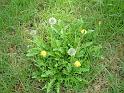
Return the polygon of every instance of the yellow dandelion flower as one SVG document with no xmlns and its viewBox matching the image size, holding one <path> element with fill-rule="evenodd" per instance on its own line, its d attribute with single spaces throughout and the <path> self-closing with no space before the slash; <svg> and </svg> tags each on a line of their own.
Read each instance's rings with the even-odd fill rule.
<svg viewBox="0 0 124 93">
<path fill-rule="evenodd" d="M 82 30 L 81 31 L 82 34 L 86 34 L 88 32 L 84 29 Z"/>
<path fill-rule="evenodd" d="M 76 67 L 80 67 L 81 65 L 80 61 L 75 61 L 74 66 Z"/>
<path fill-rule="evenodd" d="M 42 57 L 46 57 L 47 56 L 47 52 L 45 51 L 41 51 L 40 54 Z"/>
</svg>

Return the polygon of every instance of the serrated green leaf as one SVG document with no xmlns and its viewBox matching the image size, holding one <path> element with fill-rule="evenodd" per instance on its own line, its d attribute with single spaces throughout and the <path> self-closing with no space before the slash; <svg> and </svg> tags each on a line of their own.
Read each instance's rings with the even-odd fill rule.
<svg viewBox="0 0 124 93">
<path fill-rule="evenodd" d="M 37 73 L 35 72 L 32 73 L 32 78 L 37 78 Z"/>
<path fill-rule="evenodd" d="M 60 83 L 58 82 L 57 81 L 56 88 L 57 93 L 60 93 Z"/>
<path fill-rule="evenodd" d="M 26 56 L 34 56 L 38 54 L 40 49 L 38 48 L 33 48 L 29 50 L 28 51 L 28 52 Z"/>
<path fill-rule="evenodd" d="M 81 46 L 83 47 L 81 48 L 85 48 L 90 46 L 94 43 L 92 42 L 87 42 Z"/>
<path fill-rule="evenodd" d="M 82 72 L 87 72 L 91 69 L 88 68 L 81 68 Z"/>
<path fill-rule="evenodd" d="M 53 51 L 57 51 L 63 53 L 64 51 L 61 47 L 59 48 L 54 48 Z"/>
<path fill-rule="evenodd" d="M 41 38 L 36 37 L 34 38 L 33 39 L 33 43 L 36 44 L 37 47 L 41 48 L 45 48 L 46 47 Z"/>
<path fill-rule="evenodd" d="M 55 40 L 57 48 L 58 47 L 62 46 L 61 45 L 61 41 L 59 40 Z"/>
<path fill-rule="evenodd" d="M 54 74 L 55 73 L 51 70 L 47 70 L 49 71 L 43 72 L 45 73 L 40 76 L 42 77 L 49 77 L 49 76 Z"/>
<path fill-rule="evenodd" d="M 50 92 L 54 82 L 56 79 L 53 79 L 48 83 L 47 88 L 47 93 L 49 93 Z"/>
</svg>

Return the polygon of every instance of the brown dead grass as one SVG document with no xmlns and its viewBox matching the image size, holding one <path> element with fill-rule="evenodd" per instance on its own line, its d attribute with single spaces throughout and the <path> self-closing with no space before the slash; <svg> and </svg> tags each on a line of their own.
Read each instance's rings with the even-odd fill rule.
<svg viewBox="0 0 124 93">
<path fill-rule="evenodd" d="M 124 54 L 124 44 L 121 43 L 115 46 L 111 45 L 109 42 L 106 46 L 107 48 L 106 55 L 105 59 L 100 63 L 103 64 L 106 69 L 112 74 L 117 76 L 118 78 L 118 80 L 123 80 L 121 79 L 124 77 L 120 76 L 119 71 L 120 73 L 121 62 L 119 61 L 123 60 Z M 109 83 L 110 83 L 107 79 L 106 74 L 107 72 L 106 71 L 102 71 L 102 73 L 98 76 L 96 78 L 86 90 L 86 92 L 84 93 L 104 93 L 104 90 L 108 90 L 110 88 Z M 121 37 L 121 41 L 123 41 L 122 39 Z M 114 51 L 112 48 L 114 47 Z"/>
</svg>

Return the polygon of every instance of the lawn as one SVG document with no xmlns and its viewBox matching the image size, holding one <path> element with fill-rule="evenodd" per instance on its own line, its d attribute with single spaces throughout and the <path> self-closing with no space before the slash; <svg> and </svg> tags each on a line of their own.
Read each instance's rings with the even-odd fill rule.
<svg viewBox="0 0 124 93">
<path fill-rule="evenodd" d="M 64 84 L 65 82 L 59 85 L 58 84 L 59 88 L 57 87 L 57 93 L 118 93 L 124 93 L 124 32 L 124 0 L 1 0 L 0 3 L 0 93 L 56 93 L 56 88 L 52 87 L 55 84 L 51 82 L 51 78 L 48 73 L 48 77 L 44 79 L 38 76 L 36 72 L 40 71 L 35 62 L 40 57 L 36 56 L 32 57 L 27 56 L 28 52 L 32 46 L 34 47 L 34 44 L 32 44 L 32 41 L 35 37 L 41 37 L 41 39 L 48 44 L 55 43 L 54 41 L 56 40 L 49 31 L 51 28 L 56 31 L 53 27 L 48 24 L 50 18 L 55 18 L 58 24 L 54 26 L 57 29 L 62 29 L 60 32 L 68 30 L 67 34 L 68 40 L 65 38 L 59 41 L 60 43 L 56 43 L 55 47 L 60 45 L 61 43 L 65 49 L 66 49 L 66 45 L 65 41 L 71 44 L 67 46 L 82 44 L 85 42 L 93 42 L 96 47 L 96 45 L 100 46 L 100 52 L 98 47 L 95 51 L 97 52 L 92 59 L 92 53 L 89 48 L 83 58 L 81 56 L 80 59 L 81 61 L 84 58 L 89 61 L 87 57 L 91 52 L 90 60 L 90 64 L 83 64 L 89 67 L 89 68 L 77 75 L 81 80 L 80 82 L 72 81 L 65 85 Z M 75 36 L 70 36 L 71 31 L 75 31 L 74 35 L 79 30 L 84 31 L 84 29 L 87 31 L 91 31 L 91 33 L 85 35 L 82 40 Z M 53 59 L 62 60 L 54 54 L 52 53 Z M 45 82 L 48 82 L 46 89 L 43 89 Z M 74 59 L 67 59 L 67 55 L 65 55 L 64 59 L 71 60 L 76 60 Z M 57 78 L 54 82 L 57 85 L 59 81 Z M 59 40 L 58 34 L 55 34 L 55 37 Z M 48 52 L 51 47 L 45 47 Z M 41 67 L 40 69 L 44 70 L 47 74 L 47 70 Z M 65 72 L 67 73 L 66 77 L 70 76 L 69 72 Z M 41 56 L 45 57 L 45 55 L 42 51 Z M 79 67 L 81 64 L 75 65 L 80 68 L 84 66 Z M 50 64 L 46 64 L 47 67 L 51 66 Z M 79 43 L 78 39 L 82 42 Z M 48 41 L 50 37 L 50 43 Z M 50 46 L 54 47 L 54 44 Z M 97 55 L 100 58 L 96 58 Z M 57 66 L 57 70 L 54 72 L 57 72 L 58 68 Z M 77 85 L 80 87 L 74 87 Z M 64 64 L 66 69 L 66 64 Z M 58 76 L 61 72 L 57 74 Z M 83 52 L 80 53 L 83 55 Z M 48 61 L 50 60 L 44 59 Z M 75 83 L 71 82 L 77 82 Z"/>
</svg>

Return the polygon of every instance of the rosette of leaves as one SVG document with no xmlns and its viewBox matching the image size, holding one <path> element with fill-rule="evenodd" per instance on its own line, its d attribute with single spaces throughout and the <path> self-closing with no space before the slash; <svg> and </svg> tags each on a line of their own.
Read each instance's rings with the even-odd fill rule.
<svg viewBox="0 0 124 93">
<path fill-rule="evenodd" d="M 60 92 L 62 88 L 67 89 L 72 89 L 76 90 L 80 89 L 80 87 L 88 82 L 83 77 L 88 73 L 89 73 L 91 65 L 94 59 L 99 58 L 101 55 L 101 46 L 96 44 L 94 41 L 95 37 L 96 39 L 95 31 L 90 33 L 90 30 L 87 34 L 83 34 L 80 32 L 82 28 L 83 29 L 85 24 L 84 24 L 83 20 L 79 19 L 71 22 L 66 22 L 62 21 L 54 26 L 50 27 L 49 25 L 46 25 L 45 30 L 42 36 L 43 37 L 34 37 L 32 41 L 32 48 L 28 50 L 27 56 L 29 56 L 34 59 L 35 62 L 34 63 L 37 68 L 37 69 L 33 74 L 33 78 L 35 78 L 42 81 L 43 82 L 45 82 L 43 89 L 46 89 L 46 92 L 49 93 L 52 91 L 56 90 L 57 93 L 61 93 Z M 75 48 L 76 50 L 76 54 L 73 56 L 68 55 L 68 53 L 67 53 L 70 48 Z M 43 51 L 44 49 L 47 53 L 47 56 L 45 57 L 41 57 L 40 52 Z M 74 66 L 74 62 L 78 60 L 79 62 L 80 61 L 81 65 L 80 67 L 76 67 Z"/>
</svg>

